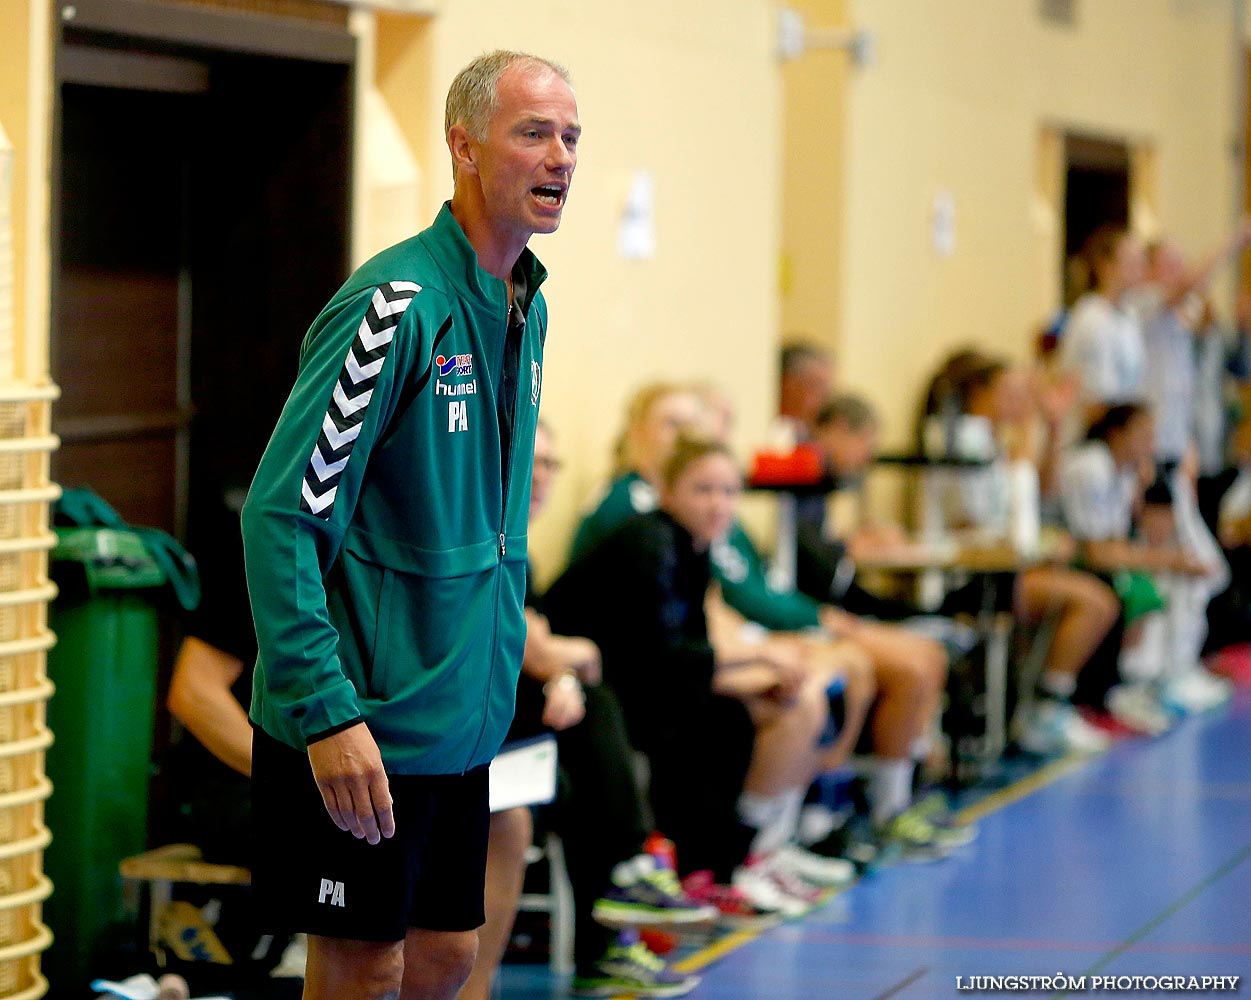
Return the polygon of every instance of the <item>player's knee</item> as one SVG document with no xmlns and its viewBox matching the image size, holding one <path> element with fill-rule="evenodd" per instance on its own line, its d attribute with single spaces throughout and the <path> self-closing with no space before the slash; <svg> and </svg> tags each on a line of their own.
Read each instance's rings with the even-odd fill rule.
<svg viewBox="0 0 1251 1000">
<path fill-rule="evenodd" d="M 1115 592 L 1111 587 L 1099 580 L 1092 578 L 1088 593 L 1085 600 L 1105 633 L 1113 627 L 1121 612 L 1121 604 Z"/>
<path fill-rule="evenodd" d="M 855 656 L 849 659 L 846 672 L 846 686 L 848 694 L 852 697 L 867 701 L 877 695 L 878 687 L 875 670 L 871 659 L 866 652 L 857 649 Z"/>
<path fill-rule="evenodd" d="M 304 996 L 313 998 L 349 996 L 370 1000 L 394 1000 L 401 996 L 405 964 L 402 946 L 310 935 Z"/>
<path fill-rule="evenodd" d="M 874 660 L 866 649 L 850 640 L 846 640 L 837 644 L 837 663 L 843 676 L 848 684 L 861 683 L 867 678 L 872 678 L 875 672 Z"/>
<path fill-rule="evenodd" d="M 435 997 L 442 998 L 456 996 L 472 972 L 478 949 L 478 936 L 476 931 L 452 932 L 417 931 L 410 931 L 405 947 L 406 957 L 402 997 L 406 1000 Z"/>
<path fill-rule="evenodd" d="M 401 995 L 404 967 L 403 952 L 399 949 L 391 949 L 384 952 L 371 950 L 362 954 L 363 961 L 354 963 L 356 967 L 350 977 L 353 991 L 359 991 L 358 995 L 369 1000 L 397 1000 Z"/>
<path fill-rule="evenodd" d="M 438 947 L 430 949 L 429 956 L 431 978 L 437 981 L 453 995 L 472 973 L 478 950 L 478 935 L 474 930 L 460 933 L 443 935 Z"/>
<path fill-rule="evenodd" d="M 811 734 L 814 738 L 824 729 L 829 713 L 829 697 L 826 685 L 814 677 L 803 684 L 789 714 L 792 726 Z"/>
<path fill-rule="evenodd" d="M 949 669 L 949 657 L 941 642 L 927 639 L 925 656 L 926 672 L 935 692 L 940 692 L 945 688 Z"/>
<path fill-rule="evenodd" d="M 913 693 L 921 697 L 930 697 L 940 692 L 945 688 L 949 662 L 947 653 L 944 646 L 936 640 L 920 636 L 910 637 L 907 658 L 907 666 L 904 671 L 907 678 L 906 683 Z"/>
</svg>

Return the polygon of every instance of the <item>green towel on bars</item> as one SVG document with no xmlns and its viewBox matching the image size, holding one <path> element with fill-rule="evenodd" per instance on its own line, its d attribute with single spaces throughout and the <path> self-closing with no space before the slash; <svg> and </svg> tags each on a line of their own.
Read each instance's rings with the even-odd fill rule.
<svg viewBox="0 0 1251 1000">
<path fill-rule="evenodd" d="M 193 610 L 199 605 L 201 594 L 198 572 L 193 556 L 168 534 L 155 528 L 130 525 L 104 500 L 90 489 L 67 489 L 53 507 L 57 526 L 100 527 L 131 532 L 141 539 L 147 552 L 163 573 L 180 605 L 186 610 Z"/>
</svg>

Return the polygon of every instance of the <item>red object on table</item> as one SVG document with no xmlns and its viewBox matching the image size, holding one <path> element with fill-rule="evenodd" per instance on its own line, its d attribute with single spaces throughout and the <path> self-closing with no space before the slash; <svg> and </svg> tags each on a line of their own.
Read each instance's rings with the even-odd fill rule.
<svg viewBox="0 0 1251 1000">
<path fill-rule="evenodd" d="M 761 451 L 754 454 L 749 481 L 752 486 L 805 486 L 818 484 L 823 480 L 825 473 L 820 453 L 814 445 L 804 443 L 798 445 L 788 453 Z"/>
</svg>

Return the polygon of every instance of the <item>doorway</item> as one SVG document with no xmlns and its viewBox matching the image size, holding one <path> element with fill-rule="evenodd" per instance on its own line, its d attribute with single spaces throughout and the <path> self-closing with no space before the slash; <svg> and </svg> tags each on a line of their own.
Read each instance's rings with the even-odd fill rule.
<svg viewBox="0 0 1251 1000">
<path fill-rule="evenodd" d="M 1128 226 L 1130 221 L 1131 148 L 1126 142 L 1068 132 L 1064 138 L 1064 254 L 1061 271 L 1064 283 L 1063 300 L 1069 306 L 1076 296 L 1070 263 L 1080 251 L 1090 234 L 1102 224 Z"/>
<path fill-rule="evenodd" d="M 245 37 L 239 37 L 240 15 L 203 8 L 111 0 L 76 4 L 76 18 L 63 31 L 57 54 L 58 102 L 55 132 L 51 366 L 62 393 L 53 424 L 63 443 L 52 472 L 63 487 L 90 486 L 132 523 L 158 526 L 184 541 L 195 536 L 199 508 L 210 498 L 246 488 L 294 376 L 298 344 L 310 321 L 348 273 L 353 43 L 348 33 L 260 18 Z M 118 6 L 131 7 L 126 34 L 115 25 Z"/>
<path fill-rule="evenodd" d="M 164 529 L 200 557 L 204 577 L 239 548 L 237 511 L 294 378 L 300 341 L 311 320 L 348 274 L 355 41 L 345 26 L 155 0 L 77 0 L 63 11 L 56 47 L 56 104 L 54 113 L 50 363 L 62 393 L 52 422 L 63 443 L 53 459 L 53 476 L 64 488 L 90 487 L 130 523 Z M 133 724 L 133 740 L 152 739 L 147 802 L 134 802 L 129 817 L 154 843 L 167 840 L 178 792 L 172 783 L 176 737 L 164 704 L 182 618 L 161 603 L 153 704 Z M 83 957 L 108 945 L 108 934 L 83 934 L 68 885 L 58 874 L 63 891 L 49 900 L 45 914 L 59 934 L 46 965 L 67 985 L 95 970 Z M 224 617 L 248 623 L 245 586 L 239 570 L 205 586 L 241 612 Z M 57 828 L 58 843 L 45 858 L 46 871 L 65 871 L 78 842 Z M 115 918 L 112 913 L 88 914 L 94 928 Z M 57 791 L 62 804 L 74 802 L 68 781 Z"/>
</svg>

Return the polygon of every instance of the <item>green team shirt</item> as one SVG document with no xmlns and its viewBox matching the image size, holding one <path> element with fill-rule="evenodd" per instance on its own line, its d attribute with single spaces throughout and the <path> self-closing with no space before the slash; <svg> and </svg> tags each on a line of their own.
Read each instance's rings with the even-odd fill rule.
<svg viewBox="0 0 1251 1000">
<path fill-rule="evenodd" d="M 431 228 L 371 259 L 353 274 L 312 324 L 302 346 L 297 380 L 255 476 L 242 516 L 248 586 L 259 647 L 250 717 L 267 732 L 295 748 L 361 720 L 368 724 L 390 774 L 457 774 L 493 759 L 510 721 L 525 637 L 524 604 L 530 478 L 547 316 L 538 288 L 547 273 L 527 249 L 513 271 L 516 302 L 511 320 L 506 284 L 480 268 L 475 252 L 445 204 Z"/>
<path fill-rule="evenodd" d="M 714 575 L 720 584 L 725 602 L 749 620 L 773 631 L 796 631 L 819 626 L 819 603 L 798 591 L 777 591 L 769 585 L 763 559 L 740 522 L 735 520 L 726 538 L 714 544 L 710 553 Z M 595 509 L 585 517 L 575 535 L 571 557 L 575 560 L 631 516 L 655 509 L 659 501 L 654 488 L 636 473 L 631 471 L 613 482 Z"/>
</svg>

